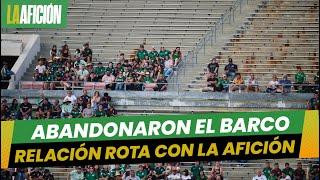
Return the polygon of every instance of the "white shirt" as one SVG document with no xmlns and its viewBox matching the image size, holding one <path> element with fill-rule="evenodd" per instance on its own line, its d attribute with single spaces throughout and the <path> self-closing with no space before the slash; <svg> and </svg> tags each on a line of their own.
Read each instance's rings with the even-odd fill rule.
<svg viewBox="0 0 320 180">
<path fill-rule="evenodd" d="M 261 175 L 260 178 L 257 174 L 256 176 L 254 176 L 252 180 L 267 180 L 266 176 L 265 175 Z"/>
<path fill-rule="evenodd" d="M 191 180 L 191 176 L 190 175 L 186 176 L 185 175 L 181 175 L 181 179 L 184 180 Z"/>
<path fill-rule="evenodd" d="M 291 180 L 291 177 L 287 175 L 285 178 L 280 178 L 280 180 Z"/>
<path fill-rule="evenodd" d="M 165 66 L 165 68 L 172 68 L 173 64 L 173 60 L 169 59 L 170 60 L 166 60 L 164 64 Z"/>
<path fill-rule="evenodd" d="M 168 179 L 169 180 L 180 180 L 181 179 L 181 175 L 178 173 L 177 173 L 174 175 L 173 173 L 171 174 L 167 177 Z"/>
<path fill-rule="evenodd" d="M 46 71 L 46 67 L 43 65 L 37 65 L 35 69 L 38 70 L 39 73 L 42 74 Z"/>
<path fill-rule="evenodd" d="M 77 100 L 76 96 L 74 95 L 69 96 L 71 97 L 67 96 L 65 97 L 63 101 L 71 101 L 71 104 L 74 104 Z"/>
<path fill-rule="evenodd" d="M 279 82 L 277 81 L 272 81 L 274 80 L 270 81 L 268 84 L 270 88 L 271 87 L 273 89 L 275 89 L 277 84 L 278 86 L 279 84 Z"/>
</svg>

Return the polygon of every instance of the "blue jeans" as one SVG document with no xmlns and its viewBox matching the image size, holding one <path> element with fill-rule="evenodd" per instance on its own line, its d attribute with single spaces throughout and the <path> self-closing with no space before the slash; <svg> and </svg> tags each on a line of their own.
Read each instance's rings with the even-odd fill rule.
<svg viewBox="0 0 320 180">
<path fill-rule="evenodd" d="M 165 77 L 168 77 L 169 76 L 173 73 L 173 69 L 171 68 L 164 68 L 164 73 Z"/>
<path fill-rule="evenodd" d="M 116 83 L 115 90 L 124 90 L 124 83 Z"/>
</svg>

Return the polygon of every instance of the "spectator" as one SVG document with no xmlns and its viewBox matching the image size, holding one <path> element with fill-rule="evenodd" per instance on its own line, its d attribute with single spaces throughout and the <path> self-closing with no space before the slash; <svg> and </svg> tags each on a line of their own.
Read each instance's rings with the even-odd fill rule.
<svg viewBox="0 0 320 180">
<path fill-rule="evenodd" d="M 173 72 L 173 68 L 174 62 L 172 59 L 168 59 L 166 56 L 164 64 L 165 68 L 164 66 L 164 72 L 165 78 L 169 77 Z"/>
<path fill-rule="evenodd" d="M 18 119 L 19 117 L 19 105 L 18 100 L 14 98 L 12 101 L 11 106 L 10 105 L 9 110 L 11 117 L 14 117 L 14 119 Z"/>
<path fill-rule="evenodd" d="M 79 165 L 75 170 L 71 171 L 69 175 L 70 175 L 70 180 L 83 180 L 84 178 L 84 174 L 81 167 Z"/>
<path fill-rule="evenodd" d="M 283 77 L 283 79 L 279 81 L 279 83 L 281 86 L 280 85 L 281 91 L 281 92 L 285 94 L 290 92 L 291 90 L 291 88 L 292 84 L 290 80 L 288 80 L 288 76 L 285 74 Z"/>
<path fill-rule="evenodd" d="M 135 83 L 135 78 L 130 74 L 129 74 L 125 81 L 126 90 L 135 90 L 136 89 L 135 86 L 136 88 Z"/>
<path fill-rule="evenodd" d="M 162 163 L 157 163 L 156 167 L 155 168 L 155 173 L 156 179 L 165 179 L 165 168 L 164 168 Z"/>
<path fill-rule="evenodd" d="M 181 176 L 179 172 L 178 174 L 177 168 L 175 167 L 172 168 L 172 173 L 166 178 L 169 180 L 181 180 Z"/>
<path fill-rule="evenodd" d="M 38 108 L 36 114 L 36 118 L 40 119 L 43 118 L 50 119 L 52 111 L 52 104 L 47 100 L 49 99 L 45 98 L 44 99 L 42 103 Z"/>
<path fill-rule="evenodd" d="M 95 111 L 95 117 L 102 117 L 106 116 L 106 113 L 102 104 L 101 103 L 98 107 L 98 110 Z"/>
<path fill-rule="evenodd" d="M 82 113 L 82 117 L 87 118 L 89 118 L 93 116 L 93 108 L 92 110 L 91 105 L 92 104 L 88 103 L 86 108 L 84 109 L 83 109 Z"/>
<path fill-rule="evenodd" d="M 46 66 L 44 64 L 46 63 L 44 61 L 46 60 L 41 58 L 39 59 L 38 60 L 38 64 L 35 69 L 36 70 L 37 70 L 40 75 L 44 75 L 46 70 Z"/>
<path fill-rule="evenodd" d="M 191 168 L 192 179 L 198 179 L 200 176 L 200 172 L 204 170 L 203 166 L 201 165 L 199 161 L 196 161 L 195 163 Z"/>
<path fill-rule="evenodd" d="M 288 175 L 286 175 L 283 171 L 281 175 L 279 178 L 279 180 L 292 180 L 292 178 Z"/>
<path fill-rule="evenodd" d="M 92 61 L 92 51 L 89 47 L 89 43 L 85 43 L 83 46 L 83 51 L 82 49 L 81 55 L 87 63 L 91 63 Z"/>
<path fill-rule="evenodd" d="M 59 68 L 58 66 L 58 71 L 57 71 L 54 73 L 56 81 L 57 80 L 58 81 L 62 81 L 64 76 L 64 73 L 63 68 L 61 65 Z"/>
<path fill-rule="evenodd" d="M 75 63 L 74 61 L 74 66 L 75 68 L 81 66 L 86 67 L 87 66 L 87 62 L 83 60 L 79 57 L 77 57 Z"/>
<path fill-rule="evenodd" d="M 320 105 L 319 96 L 319 92 L 315 92 L 317 93 L 314 93 L 314 97 L 309 100 L 308 99 L 307 105 L 307 109 L 310 110 L 319 110 Z"/>
<path fill-rule="evenodd" d="M 45 81 L 44 85 L 44 89 L 48 89 L 53 90 L 55 89 L 55 83 L 54 81 L 56 80 L 56 76 L 55 76 L 54 72 L 50 71 L 51 70 L 46 70 L 44 76 L 43 80 Z"/>
<path fill-rule="evenodd" d="M 266 162 L 265 165 L 264 170 L 263 168 L 263 173 L 266 177 L 268 180 L 271 174 L 272 168 L 270 166 L 270 162 Z"/>
<path fill-rule="evenodd" d="M 190 177 L 189 172 L 186 168 L 183 172 L 183 174 L 181 176 L 181 180 L 191 180 L 191 175 Z M 199 172 L 199 176 L 200 178 L 200 174 Z"/>
<path fill-rule="evenodd" d="M 216 58 L 212 58 L 211 62 L 212 60 L 212 62 L 208 64 L 207 69 L 208 67 L 208 71 L 211 73 L 214 73 L 218 75 L 219 65 L 217 62 L 217 59 Z"/>
<path fill-rule="evenodd" d="M 84 66 L 80 65 L 79 67 L 79 71 L 77 71 L 76 76 L 76 80 L 81 81 L 87 81 L 88 76 L 89 74 L 88 70 L 85 69 Z"/>
<path fill-rule="evenodd" d="M 251 180 L 267 180 L 266 176 L 262 174 L 262 171 L 261 170 L 257 170 L 257 175 L 253 177 L 253 179 Z"/>
<path fill-rule="evenodd" d="M 167 51 L 164 47 L 161 47 L 159 53 L 159 57 L 164 60 L 164 59 L 168 58 L 166 59 L 169 59 L 171 53 L 168 49 Z"/>
<path fill-rule="evenodd" d="M 245 89 L 244 80 L 242 78 L 240 73 L 236 73 L 235 76 L 234 80 L 232 82 L 230 87 L 230 91 L 233 91 L 231 92 L 239 90 L 240 91 Z"/>
<path fill-rule="evenodd" d="M 98 180 L 98 177 L 96 173 L 95 174 L 95 170 L 93 166 L 89 166 L 89 172 L 87 172 L 85 176 L 85 180 Z"/>
<path fill-rule="evenodd" d="M 72 118 L 81 118 L 82 116 L 80 108 L 78 104 L 74 104 L 72 108 L 71 115 Z"/>
<path fill-rule="evenodd" d="M 88 96 L 88 94 L 87 90 L 83 89 L 83 95 L 80 96 L 80 97 L 82 100 L 82 106 L 85 107 L 86 107 L 87 103 L 90 102 L 91 102 L 91 98 L 92 97 Z"/>
<path fill-rule="evenodd" d="M 98 109 L 98 104 L 100 103 L 101 99 L 99 91 L 95 91 L 93 97 L 91 99 L 91 106 L 94 112 L 95 111 Z"/>
<path fill-rule="evenodd" d="M 144 45 L 141 44 L 139 49 L 136 54 L 138 61 L 142 61 L 143 60 L 148 56 L 148 52 L 144 49 Z"/>
<path fill-rule="evenodd" d="M 110 95 L 106 92 L 105 92 L 102 98 L 103 99 L 107 102 L 111 102 L 111 96 L 108 96 Z"/>
<path fill-rule="evenodd" d="M 176 47 L 174 51 L 173 49 L 172 56 L 172 58 L 174 62 L 174 67 L 177 66 L 182 59 L 182 54 L 180 50 L 180 47 Z"/>
<path fill-rule="evenodd" d="M 28 97 L 24 97 L 23 99 L 23 103 L 21 104 L 20 105 L 20 117 L 24 120 L 30 119 L 29 120 L 32 118 L 32 106 L 28 101 Z"/>
<path fill-rule="evenodd" d="M 151 62 L 155 62 L 157 57 L 159 56 L 159 53 L 156 51 L 154 46 L 152 46 L 152 48 L 150 52 L 148 53 L 148 57 Z"/>
<path fill-rule="evenodd" d="M 145 179 L 146 178 L 148 174 L 146 170 L 143 169 L 143 165 L 140 164 L 138 167 L 138 171 L 136 172 L 136 176 L 137 176 L 141 179 Z"/>
<path fill-rule="evenodd" d="M 61 60 L 63 63 L 67 61 L 69 61 L 70 63 L 71 59 L 71 55 L 69 49 L 67 45 L 64 45 L 61 52 Z"/>
<path fill-rule="evenodd" d="M 234 79 L 235 75 L 238 70 L 238 68 L 236 64 L 233 64 L 233 62 L 232 58 L 229 58 L 228 61 L 229 62 L 225 67 L 224 69 L 228 79 L 230 81 Z"/>
<path fill-rule="evenodd" d="M 219 82 L 217 76 L 216 78 L 216 74 L 215 73 L 211 74 L 213 73 L 210 73 L 207 79 L 207 85 L 210 90 L 214 92 L 217 91 L 218 87 L 219 84 L 217 83 Z"/>
<path fill-rule="evenodd" d="M 54 177 L 52 173 L 47 169 L 45 169 L 43 173 L 43 180 L 54 180 Z"/>
<path fill-rule="evenodd" d="M 42 179 L 43 178 L 42 173 L 39 168 L 35 167 L 35 168 L 31 170 L 30 175 L 30 179 L 35 180 Z"/>
<path fill-rule="evenodd" d="M 247 80 L 245 84 L 247 88 L 246 89 L 247 92 L 259 92 L 259 87 L 258 82 L 257 82 L 255 77 L 253 73 L 251 73 L 249 78 Z"/>
<path fill-rule="evenodd" d="M 69 89 L 70 90 L 72 85 L 73 85 L 74 78 L 72 78 L 72 77 L 68 71 L 67 70 L 64 74 L 64 75 L 60 82 L 60 85 L 64 87 L 64 91 L 65 90 Z"/>
<path fill-rule="evenodd" d="M 268 93 L 281 93 L 281 89 L 279 85 L 279 83 L 277 79 L 277 77 L 278 76 L 274 75 L 272 76 L 272 80 L 268 83 L 266 91 Z"/>
<path fill-rule="evenodd" d="M 304 72 L 302 71 L 301 66 L 298 66 L 297 68 L 298 72 L 295 75 L 295 81 L 294 86 L 295 90 L 297 90 L 299 92 L 303 92 L 305 88 L 305 86 L 301 84 L 305 84 L 306 82 L 306 76 Z"/>
<path fill-rule="evenodd" d="M 97 67 L 95 67 L 94 72 L 97 76 L 99 78 L 97 79 L 102 79 L 102 78 L 104 75 L 106 71 L 106 68 L 101 64 L 103 63 L 99 62 Z"/>
<path fill-rule="evenodd" d="M 67 97 L 66 95 L 63 101 L 63 102 L 70 101 L 72 105 L 73 104 L 76 103 L 77 99 L 75 95 L 72 94 L 72 91 L 68 90 L 70 91 L 67 91 Z"/>
<path fill-rule="evenodd" d="M 167 84 L 168 86 L 167 82 L 168 83 L 166 79 L 165 79 L 163 75 L 160 75 L 157 81 L 156 82 L 156 88 L 155 86 L 154 91 L 163 91 L 167 90 Z"/>
<path fill-rule="evenodd" d="M 110 173 L 110 177 L 111 177 L 116 180 L 118 180 L 122 179 L 122 175 L 125 173 L 125 169 L 122 168 L 118 165 L 120 164 L 116 164 L 114 168 L 112 169 L 111 169 Z"/>
<path fill-rule="evenodd" d="M 69 118 L 73 117 L 71 116 L 72 108 L 72 104 L 70 100 L 64 100 L 62 105 L 61 108 L 61 118 L 65 118 L 65 117 Z"/>
<path fill-rule="evenodd" d="M 1 120 L 5 121 L 6 119 L 7 121 L 10 116 L 9 108 L 7 102 L 6 98 L 5 100 L 4 98 L 1 102 Z"/>
<path fill-rule="evenodd" d="M 1 80 L 9 80 L 11 79 L 11 75 L 15 74 L 10 70 L 7 62 L 5 60 L 3 63 L 3 66 L 1 70 Z"/>
<path fill-rule="evenodd" d="M 286 176 L 285 176 L 282 178 L 286 178 L 287 174 L 289 177 L 290 175 L 290 180 L 293 179 L 294 175 L 294 171 L 290 166 L 288 162 L 285 163 L 285 167 L 282 171 L 282 174 L 283 172 Z"/>
<path fill-rule="evenodd" d="M 304 170 L 302 168 L 302 163 L 300 162 L 297 163 L 297 168 L 294 172 L 294 179 L 297 180 L 305 180 L 306 176 L 306 174 Z"/>
<path fill-rule="evenodd" d="M 216 88 L 217 91 L 228 92 L 229 90 L 229 85 L 230 83 L 228 79 L 226 74 L 223 74 L 222 79 L 221 76 L 218 80 L 217 90 Z"/>
<path fill-rule="evenodd" d="M 107 70 L 105 74 L 102 78 L 102 82 L 106 83 L 105 84 L 105 88 L 108 89 L 113 89 L 115 78 L 111 73 L 111 71 Z"/>
<path fill-rule="evenodd" d="M 201 170 L 199 180 L 208 180 L 208 178 L 203 170 L 202 172 Z"/>
<path fill-rule="evenodd" d="M 57 55 L 57 46 L 55 45 L 53 45 L 50 51 L 50 59 L 53 60 Z"/>
<path fill-rule="evenodd" d="M 280 167 L 279 169 L 279 164 L 277 163 L 274 164 L 274 169 L 272 169 L 271 174 L 271 176 L 273 176 L 277 178 L 279 178 L 280 177 L 282 173 Z"/>
<path fill-rule="evenodd" d="M 223 170 L 221 166 L 219 161 L 216 161 L 216 162 L 210 173 L 211 177 L 208 179 L 214 180 L 218 177 L 216 176 L 221 176 L 220 178 L 224 177 L 223 176 Z"/>
<path fill-rule="evenodd" d="M 52 112 L 52 118 L 57 119 L 55 118 L 60 118 L 61 116 L 61 111 L 62 113 L 61 107 L 59 103 L 59 101 L 60 100 L 56 99 L 53 101 Z"/>
<path fill-rule="evenodd" d="M 313 79 L 315 84 L 315 85 L 313 89 L 314 92 L 319 89 L 319 70 L 316 75 L 315 74 Z"/>
<path fill-rule="evenodd" d="M 125 77 L 124 77 L 122 72 L 119 72 L 118 75 L 115 80 L 116 84 L 115 86 L 115 90 L 124 90 L 124 87 Z"/>
<path fill-rule="evenodd" d="M 140 180 L 140 179 L 136 174 L 134 170 L 130 170 L 130 175 L 125 178 L 125 180 Z"/>
<path fill-rule="evenodd" d="M 144 90 L 148 91 L 152 90 L 153 91 L 156 86 L 156 84 L 154 82 L 153 78 L 151 77 L 149 72 L 148 71 L 145 73 L 145 77 L 143 78 L 144 86 Z"/>
</svg>

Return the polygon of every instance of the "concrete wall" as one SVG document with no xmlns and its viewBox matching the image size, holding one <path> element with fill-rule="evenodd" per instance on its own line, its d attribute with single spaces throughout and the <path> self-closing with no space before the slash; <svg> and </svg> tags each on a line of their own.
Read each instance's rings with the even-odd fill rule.
<svg viewBox="0 0 320 180">
<path fill-rule="evenodd" d="M 23 46 L 24 47 L 22 52 L 14 65 L 11 70 L 15 73 L 15 76 L 13 80 L 12 78 L 9 86 L 8 89 L 14 89 L 15 86 L 17 81 L 21 80 L 21 78 L 26 71 L 29 66 L 32 62 L 37 54 L 40 50 L 40 36 L 35 34 L 26 35 L 8 34 L 1 34 L 1 39 L 12 40 L 21 41 Z"/>
<path fill-rule="evenodd" d="M 23 47 L 22 41 L 15 41 L 5 40 L 1 39 L 1 56 L 18 56 L 22 53 Z"/>
<path fill-rule="evenodd" d="M 219 93 L 183 92 L 152 92 L 130 91 L 127 92 L 123 91 L 112 91 L 108 94 L 112 97 L 112 103 L 120 110 L 126 112 L 153 112 L 151 111 L 160 112 L 203 112 L 232 111 L 263 111 L 291 109 L 305 109 L 307 100 L 311 98 L 314 94 L 304 94 L 294 93 L 286 95 L 277 94 L 273 95 L 264 93 Z M 52 91 L 48 90 L 44 90 L 40 92 L 35 90 L 5 90 L 1 93 L 3 98 L 13 98 L 11 97 L 21 98 L 26 95 L 32 99 L 37 99 L 42 92 L 50 99 L 57 98 L 61 100 L 66 96 L 66 92 L 62 90 L 58 90 Z M 73 92 L 77 97 L 83 95 L 79 89 Z M 89 95 L 92 96 L 93 91 L 89 91 Z M 102 94 L 106 91 L 99 91 Z"/>
</svg>

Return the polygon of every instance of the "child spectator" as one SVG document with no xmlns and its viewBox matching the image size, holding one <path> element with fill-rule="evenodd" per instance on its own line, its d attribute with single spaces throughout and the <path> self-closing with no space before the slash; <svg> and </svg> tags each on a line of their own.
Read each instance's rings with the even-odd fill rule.
<svg viewBox="0 0 320 180">
<path fill-rule="evenodd" d="M 231 91 L 243 90 L 245 89 L 244 80 L 242 78 L 240 73 L 236 73 L 234 80 L 233 80 L 231 85 L 230 88 Z"/>
<path fill-rule="evenodd" d="M 259 92 L 259 87 L 258 82 L 257 82 L 255 77 L 253 73 L 251 73 L 249 78 L 247 79 L 246 84 L 245 82 L 247 88 L 246 89 L 247 92 Z"/>
</svg>

